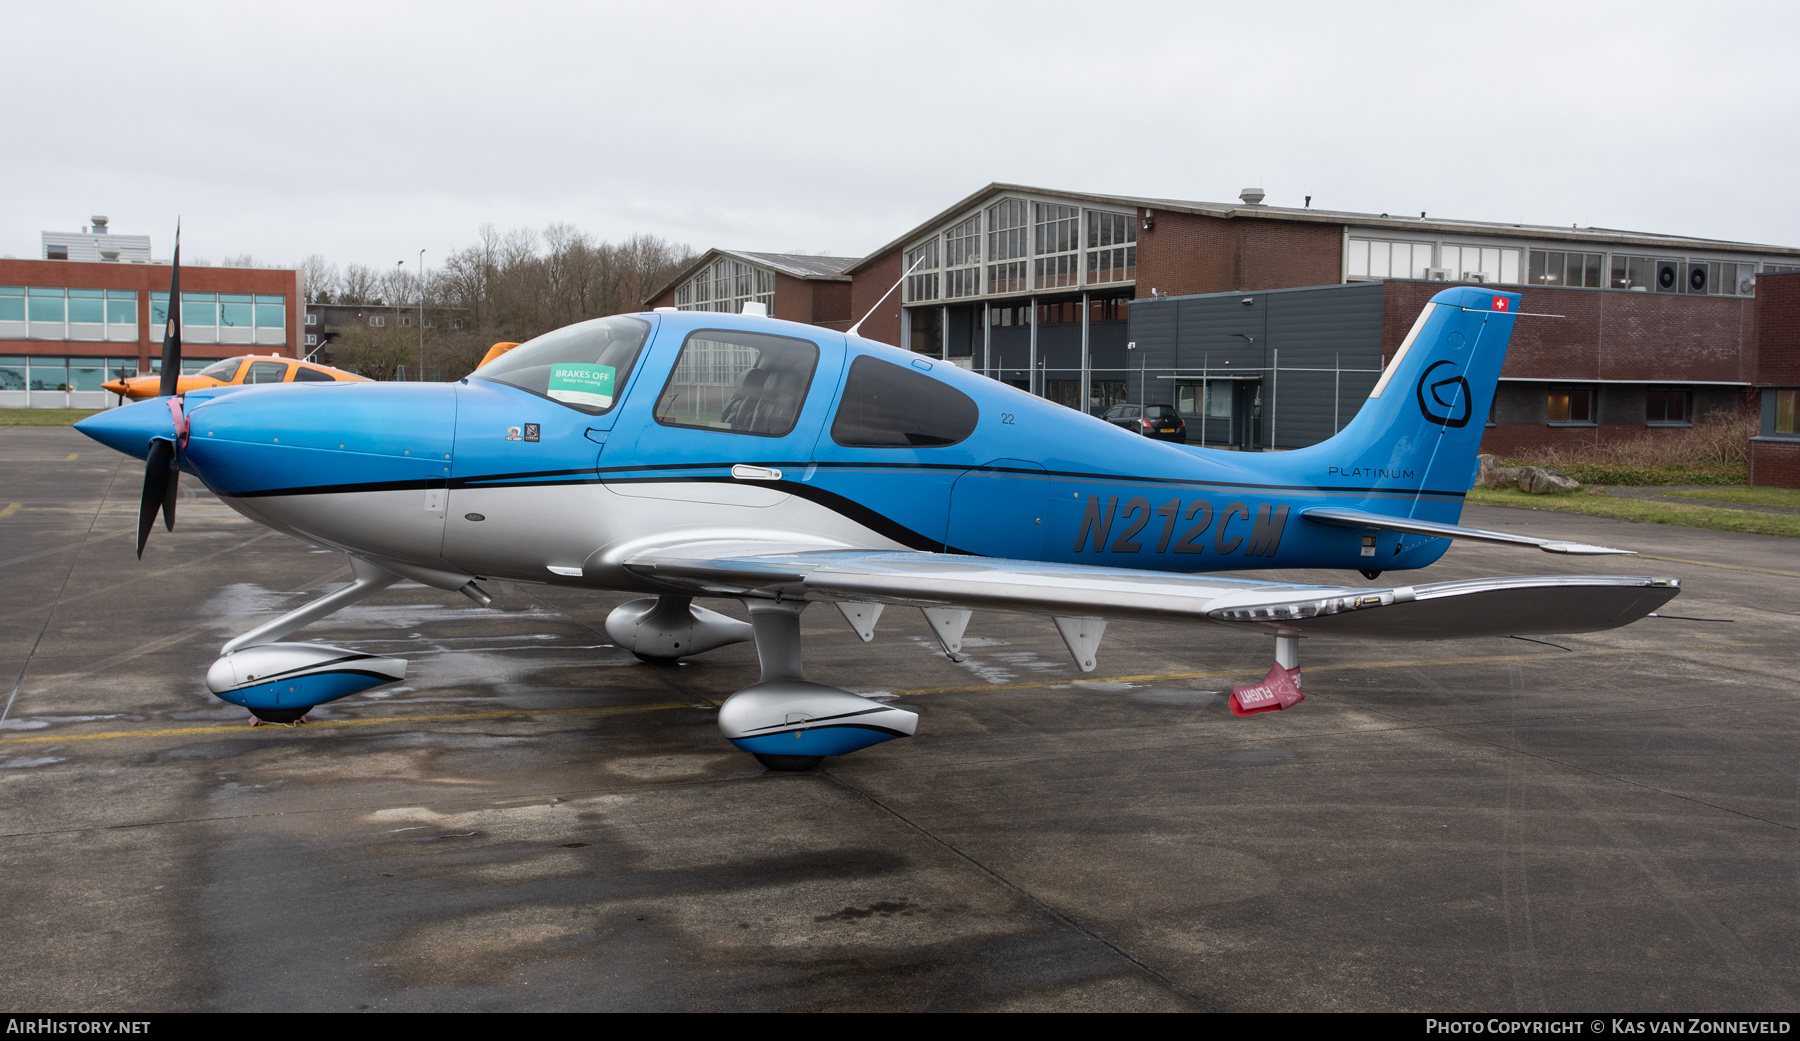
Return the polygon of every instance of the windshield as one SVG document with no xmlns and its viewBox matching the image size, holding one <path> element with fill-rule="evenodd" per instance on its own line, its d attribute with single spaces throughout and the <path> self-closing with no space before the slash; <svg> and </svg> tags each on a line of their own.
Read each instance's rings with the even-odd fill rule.
<svg viewBox="0 0 1800 1041">
<path fill-rule="evenodd" d="M 1145 415 L 1150 418 L 1175 418 L 1176 414 L 1175 410 L 1171 406 L 1163 405 L 1149 405 L 1145 407 Z"/>
<path fill-rule="evenodd" d="M 650 331 L 650 324 L 640 319 L 618 316 L 584 322 L 551 332 L 524 343 L 470 374 L 503 382 L 590 413 L 598 414 L 611 410 Z"/>
<path fill-rule="evenodd" d="M 244 358 L 232 358 L 218 362 L 203 369 L 197 374 L 213 378 L 223 382 L 230 382 Z"/>
</svg>

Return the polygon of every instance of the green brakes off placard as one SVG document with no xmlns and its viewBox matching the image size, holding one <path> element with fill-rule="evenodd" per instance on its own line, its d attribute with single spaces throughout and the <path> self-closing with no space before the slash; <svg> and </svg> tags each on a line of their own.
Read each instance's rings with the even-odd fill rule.
<svg viewBox="0 0 1800 1041">
<path fill-rule="evenodd" d="M 552 366 L 547 388 L 547 396 L 553 399 L 579 405 L 604 408 L 610 407 L 614 399 L 616 370 L 613 366 L 572 364 L 557 364 Z"/>
</svg>

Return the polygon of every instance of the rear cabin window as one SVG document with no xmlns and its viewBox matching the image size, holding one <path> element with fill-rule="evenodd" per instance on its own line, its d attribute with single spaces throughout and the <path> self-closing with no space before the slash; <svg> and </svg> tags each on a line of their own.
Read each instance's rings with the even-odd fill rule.
<svg viewBox="0 0 1800 1041">
<path fill-rule="evenodd" d="M 322 371 L 301 366 L 296 369 L 293 382 L 330 381 L 335 381 L 333 376 Z"/>
<path fill-rule="evenodd" d="M 803 406 L 819 355 L 817 344 L 801 339 L 732 330 L 701 330 L 688 335 L 672 373 L 659 398 L 654 414 L 658 424 L 776 437 L 792 432 Z"/>
<path fill-rule="evenodd" d="M 831 431 L 834 442 L 847 447 L 927 447 L 953 445 L 965 439 L 974 431 L 980 414 L 973 399 L 934 378 L 878 359 L 862 355 L 853 362 Z"/>
<path fill-rule="evenodd" d="M 503 382 L 593 415 L 609 411 L 616 403 L 650 331 L 650 324 L 638 318 L 616 316 L 584 322 L 559 329 L 525 342 L 476 370 L 472 376 Z"/>
<path fill-rule="evenodd" d="M 267 362 L 260 361 L 252 363 L 249 372 L 243 382 L 247 384 L 279 383 L 284 381 L 287 373 L 287 365 L 281 362 Z"/>
</svg>

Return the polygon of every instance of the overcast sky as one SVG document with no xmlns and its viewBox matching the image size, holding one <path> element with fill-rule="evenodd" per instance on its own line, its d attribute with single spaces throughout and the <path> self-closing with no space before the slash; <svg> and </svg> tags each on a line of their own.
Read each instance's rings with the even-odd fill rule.
<svg viewBox="0 0 1800 1041">
<path fill-rule="evenodd" d="M 1260 184 L 1270 203 L 1464 218 L 1605 226 L 1798 246 L 1796 12 L 1791 6 L 1709 2 L 1506 5 L 1204 3 L 686 3 L 9 4 L 1 82 L 13 131 L 5 159 L 0 255 L 39 256 L 39 231 L 79 229 L 93 212 L 111 215 L 114 232 L 149 234 L 164 257 L 179 213 L 188 257 L 291 263 L 309 253 L 385 267 L 427 249 L 427 264 L 472 241 L 484 221 L 503 230 L 566 221 L 601 239 L 650 232 L 696 246 L 863 255 L 992 180 L 1098 192 L 1221 201 Z"/>
</svg>

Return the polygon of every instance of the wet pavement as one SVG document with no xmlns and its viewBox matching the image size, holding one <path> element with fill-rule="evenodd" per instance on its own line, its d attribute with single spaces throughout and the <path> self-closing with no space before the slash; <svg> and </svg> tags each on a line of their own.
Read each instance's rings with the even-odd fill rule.
<svg viewBox="0 0 1800 1041">
<path fill-rule="evenodd" d="M 1580 559 L 1464 545 L 1407 581 L 1570 571 L 1672 574 L 1685 584 L 1667 617 L 1592 636 L 1411 644 L 1309 640 L 1301 648 L 1308 700 L 1290 711 L 1235 719 L 1219 692 L 1263 675 L 1271 642 L 1228 630 L 1114 623 L 1092 675 L 1077 673 L 1048 620 L 977 612 L 959 665 L 942 657 L 919 614 L 890 608 L 867 646 L 827 607 L 803 619 L 810 678 L 866 693 L 886 691 L 922 714 L 919 735 L 842 758 L 811 774 L 771 774 L 719 737 L 715 705 L 756 676 L 748 644 L 659 669 L 609 646 L 601 623 L 622 597 L 522 586 L 481 610 L 457 594 L 400 585 L 302 631 L 297 638 L 398 655 L 413 663 L 407 681 L 323 706 L 306 727 L 245 727 L 245 713 L 208 695 L 202 676 L 226 639 L 349 579 L 344 559 L 251 525 L 185 478 L 176 532 L 155 531 L 141 563 L 131 551 L 141 467 L 64 428 L 0 428 L 0 691 L 24 676 L 0 733 L 0 971 L 11 1007 L 36 1010 L 775 1009 L 1792 1009 L 1800 995 L 1800 616 L 1800 556 L 1793 541 L 1534 511 L 1469 508 L 1468 523 L 1638 549 L 1649 557 Z"/>
</svg>

